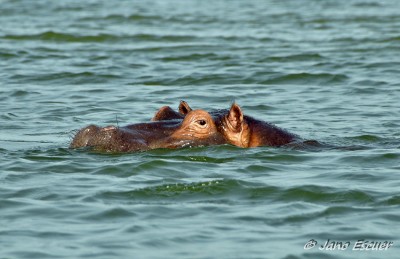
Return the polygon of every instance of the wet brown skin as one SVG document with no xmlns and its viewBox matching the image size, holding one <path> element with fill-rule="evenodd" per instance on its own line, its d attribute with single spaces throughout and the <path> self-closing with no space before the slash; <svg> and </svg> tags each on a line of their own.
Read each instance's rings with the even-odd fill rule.
<svg viewBox="0 0 400 259">
<path fill-rule="evenodd" d="M 301 141 L 299 137 L 267 122 L 258 120 L 246 115 L 244 115 L 239 105 L 234 103 L 229 110 L 227 109 L 211 111 L 210 113 L 218 130 L 224 137 L 227 143 L 240 147 L 245 148 L 263 146 L 280 146 Z M 167 106 L 162 108 L 155 114 L 153 120 L 160 118 L 164 120 L 182 118 L 192 110 L 186 102 L 181 101 L 177 113 Z"/>
<path fill-rule="evenodd" d="M 80 130 L 75 136 L 70 144 L 70 148 L 91 147 L 96 150 L 110 152 L 129 152 L 142 151 L 159 148 L 173 148 L 215 145 L 225 144 L 226 142 L 224 138 L 217 128 L 211 116 L 208 112 L 201 110 L 189 110 L 183 119 L 176 119 L 171 116 L 172 119 L 145 123 L 134 124 L 123 127 L 110 126 L 104 127 L 100 127 L 93 125 L 88 126 Z"/>
<path fill-rule="evenodd" d="M 184 119 L 187 113 L 188 114 L 192 110 L 188 104 L 184 101 L 181 101 L 178 107 L 178 112 L 174 111 L 171 107 L 167 106 L 164 106 L 159 109 L 156 113 L 152 119 L 152 121 L 170 120 L 177 119 Z"/>
<path fill-rule="evenodd" d="M 263 146 L 280 146 L 289 144 L 299 140 L 299 137 L 287 131 L 267 122 L 262 121 L 243 114 L 240 107 L 235 102 L 229 110 L 222 110 L 218 112 L 219 114 L 213 116 L 218 129 L 229 143 L 237 146 L 245 148 Z"/>
</svg>

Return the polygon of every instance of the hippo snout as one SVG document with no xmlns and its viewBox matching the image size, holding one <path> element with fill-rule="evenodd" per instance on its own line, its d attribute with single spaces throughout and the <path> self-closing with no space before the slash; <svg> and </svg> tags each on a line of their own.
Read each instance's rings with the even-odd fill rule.
<svg viewBox="0 0 400 259">
<path fill-rule="evenodd" d="M 74 137 L 70 145 L 70 148 L 76 148 L 88 146 L 92 138 L 99 132 L 101 128 L 95 125 L 90 125 L 86 127 L 78 131 L 78 132 Z"/>
</svg>

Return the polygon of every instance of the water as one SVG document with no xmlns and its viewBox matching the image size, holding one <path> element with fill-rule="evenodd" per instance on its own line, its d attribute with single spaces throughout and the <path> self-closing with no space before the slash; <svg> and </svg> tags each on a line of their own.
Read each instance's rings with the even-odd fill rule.
<svg viewBox="0 0 400 259">
<path fill-rule="evenodd" d="M 396 258 L 399 252 L 400 191 L 399 79 L 400 67 L 400 2 L 396 0 L 292 1 L 35 1 L 1 0 L 0 7 L 0 258 L 367 258 Z M 223 146 L 165 150 L 128 154 L 107 154 L 67 149 L 73 131 L 91 123 L 102 125 L 117 124 L 122 125 L 149 120 L 157 109 L 165 104 L 176 108 L 182 98 L 195 108 L 227 108 L 234 99 L 247 114 L 276 124 L 307 139 L 314 139 L 344 148 L 310 150 L 265 147 L 250 149 Z M 358 240 L 395 242 L 389 249 L 382 251 L 360 251 L 352 250 Z M 326 251 L 318 249 L 326 240 L 352 244 L 345 250 Z M 313 249 L 303 249 L 312 238 L 319 243 Z"/>
</svg>

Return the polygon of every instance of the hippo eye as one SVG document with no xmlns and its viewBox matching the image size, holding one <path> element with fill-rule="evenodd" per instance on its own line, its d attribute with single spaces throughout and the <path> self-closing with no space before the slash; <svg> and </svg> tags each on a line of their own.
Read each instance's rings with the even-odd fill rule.
<svg viewBox="0 0 400 259">
<path fill-rule="evenodd" d="M 202 126 L 204 126 L 208 123 L 204 120 L 198 120 L 197 123 Z"/>
</svg>

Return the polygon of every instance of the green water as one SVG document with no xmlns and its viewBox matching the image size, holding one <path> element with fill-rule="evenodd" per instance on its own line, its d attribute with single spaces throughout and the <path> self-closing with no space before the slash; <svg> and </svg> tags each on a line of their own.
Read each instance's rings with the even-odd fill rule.
<svg viewBox="0 0 400 259">
<path fill-rule="evenodd" d="M 400 251 L 400 133 L 399 105 L 400 95 L 400 0 L 279 1 L 100 1 L 0 0 L 0 258 L 316 258 L 397 258 Z M 109 154 L 67 149 L 74 130 L 93 123 L 104 126 L 117 123 L 123 125 L 150 120 L 156 110 L 163 105 L 177 106 L 182 98 L 195 108 L 228 108 L 234 99 L 246 114 L 275 124 L 307 139 L 314 139 L 341 148 L 302 149 L 265 147 L 250 149 L 222 146 L 153 151 L 128 154 Z M 352 249 L 359 240 L 394 243 L 387 250 L 360 251 Z M 319 250 L 327 240 L 352 244 L 346 250 Z M 305 245 L 312 239 L 318 242 L 315 247 L 305 250 Z"/>
</svg>

